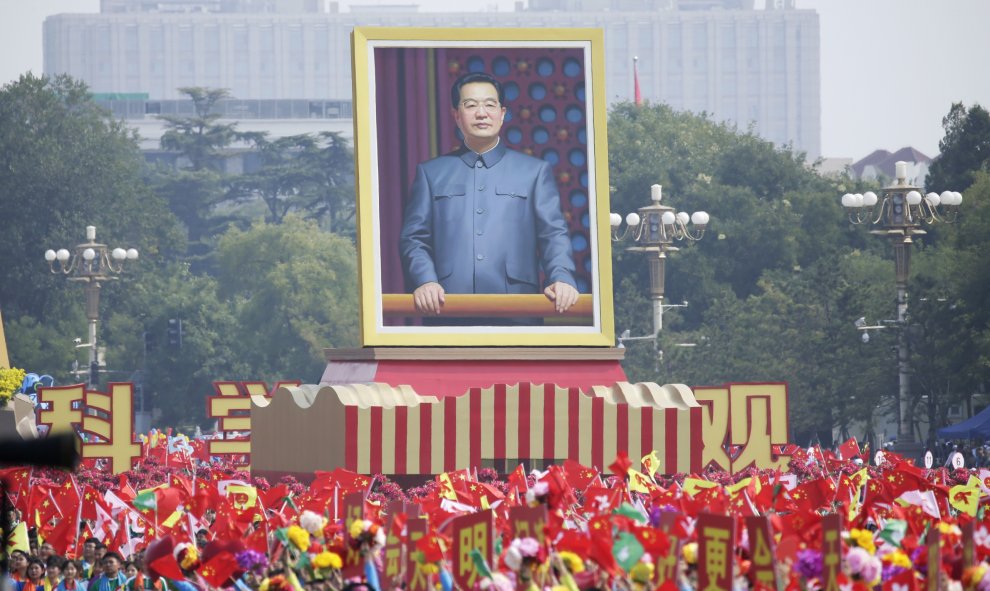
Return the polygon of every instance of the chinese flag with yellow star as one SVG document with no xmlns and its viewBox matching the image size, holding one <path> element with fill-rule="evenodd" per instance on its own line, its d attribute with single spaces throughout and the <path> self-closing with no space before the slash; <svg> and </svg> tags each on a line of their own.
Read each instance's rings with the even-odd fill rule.
<svg viewBox="0 0 990 591">
<path fill-rule="evenodd" d="M 228 579 L 240 568 L 235 556 L 228 551 L 222 551 L 213 556 L 210 560 L 203 565 L 198 572 L 203 578 L 208 583 L 214 588 L 220 589 L 228 586 Z"/>
</svg>

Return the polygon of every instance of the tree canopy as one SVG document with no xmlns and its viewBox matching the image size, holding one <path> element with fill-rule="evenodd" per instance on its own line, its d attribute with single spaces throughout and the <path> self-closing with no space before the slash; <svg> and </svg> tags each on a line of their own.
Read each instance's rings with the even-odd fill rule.
<svg viewBox="0 0 990 591">
<path fill-rule="evenodd" d="M 954 103 L 942 123 L 945 134 L 939 145 L 940 153 L 932 162 L 926 182 L 926 189 L 940 193 L 946 190 L 963 192 L 975 182 L 977 172 L 990 172 L 990 113 L 978 104 L 967 109 L 962 103 Z"/>
</svg>

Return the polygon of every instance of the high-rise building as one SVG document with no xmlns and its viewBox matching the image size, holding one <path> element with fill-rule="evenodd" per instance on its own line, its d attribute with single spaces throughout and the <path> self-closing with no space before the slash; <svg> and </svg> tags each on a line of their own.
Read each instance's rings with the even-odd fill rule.
<svg viewBox="0 0 990 591">
<path fill-rule="evenodd" d="M 342 12 L 338 3 L 308 0 L 103 0 L 100 14 L 63 14 L 49 17 L 44 24 L 44 72 L 67 73 L 87 82 L 95 92 L 147 96 L 149 100 L 181 99 L 180 86 L 228 87 L 237 99 L 349 100 L 351 95 L 350 32 L 356 26 L 477 27 L 596 27 L 606 31 L 606 92 L 609 103 L 632 99 L 634 57 L 643 99 L 668 103 L 674 108 L 709 113 L 714 119 L 731 121 L 781 145 L 790 144 L 814 158 L 820 156 L 819 19 L 814 10 L 796 9 L 793 0 L 768 0 L 764 9 L 754 9 L 753 0 L 532 0 L 510 12 L 421 13 L 415 4 L 356 6 Z"/>
</svg>

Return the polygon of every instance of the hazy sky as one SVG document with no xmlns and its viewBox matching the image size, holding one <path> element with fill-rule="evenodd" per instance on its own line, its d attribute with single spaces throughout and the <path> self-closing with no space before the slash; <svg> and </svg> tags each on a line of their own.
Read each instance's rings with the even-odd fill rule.
<svg viewBox="0 0 990 591">
<path fill-rule="evenodd" d="M 862 158 L 878 147 L 893 151 L 909 145 L 935 157 L 942 134 L 941 120 L 953 102 L 978 103 L 990 109 L 990 69 L 981 61 L 990 55 L 990 37 L 985 30 L 990 20 L 990 0 L 797 0 L 798 7 L 818 10 L 821 26 L 822 153 L 826 156 Z M 98 12 L 100 0 L 0 0 L 0 84 L 10 81 L 27 71 L 42 72 L 42 22 L 46 16 L 64 12 Z M 418 0 L 423 10 L 443 10 L 450 5 L 461 10 L 511 10 L 515 0 Z M 417 0 L 361 0 L 362 4 L 411 4 Z"/>
</svg>

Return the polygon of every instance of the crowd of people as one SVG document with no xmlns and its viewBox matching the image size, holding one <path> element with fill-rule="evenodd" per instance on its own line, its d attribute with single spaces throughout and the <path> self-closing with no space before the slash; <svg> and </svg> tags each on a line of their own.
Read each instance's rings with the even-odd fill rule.
<svg viewBox="0 0 990 591">
<path fill-rule="evenodd" d="M 163 470 L 154 461 L 116 478 L 42 470 L 3 470 L 15 525 L 9 540 L 9 581 L 14 591 L 145 591 L 235 589 L 242 591 L 390 591 L 398 587 L 411 591 L 514 591 L 588 591 L 604 589 L 689 591 L 701 587 L 728 589 L 836 589 L 915 589 L 930 578 L 932 537 L 940 554 L 937 565 L 940 589 L 990 589 L 990 517 L 984 517 L 990 471 L 979 468 L 925 470 L 889 451 L 878 458 L 861 453 L 791 446 L 781 452 L 791 457 L 788 471 L 749 469 L 734 475 L 715 470 L 693 475 L 665 475 L 635 470 L 623 453 L 604 471 L 570 462 L 526 474 L 521 466 L 504 478 L 488 471 L 459 470 L 439 476 L 414 489 L 402 489 L 384 477 L 366 477 L 341 470 L 317 474 L 307 485 L 287 479 L 273 485 L 240 472 L 208 465 Z M 474 521 L 466 544 L 458 523 L 490 512 L 489 548 L 476 534 L 483 521 Z M 826 541 L 830 514 L 841 516 L 841 543 L 830 550 Z M 767 530 L 767 552 L 760 552 L 748 519 L 756 516 Z M 729 517 L 725 538 L 710 537 L 713 526 L 704 521 L 713 515 Z M 536 508 L 541 516 L 520 530 L 519 510 Z M 712 539 L 724 544 L 722 562 L 712 559 Z M 772 566 L 773 586 L 764 576 Z M 165 478 L 158 484 L 149 474 Z"/>
<path fill-rule="evenodd" d="M 8 557 L 9 580 L 13 583 L 13 591 L 114 591 L 122 588 L 131 591 L 145 588 L 140 555 L 136 556 L 136 560 L 125 560 L 116 552 L 107 550 L 106 546 L 95 538 L 89 538 L 84 542 L 81 558 L 73 559 L 58 555 L 50 542 L 32 546 L 31 553 L 19 549 L 13 550 Z"/>
</svg>

